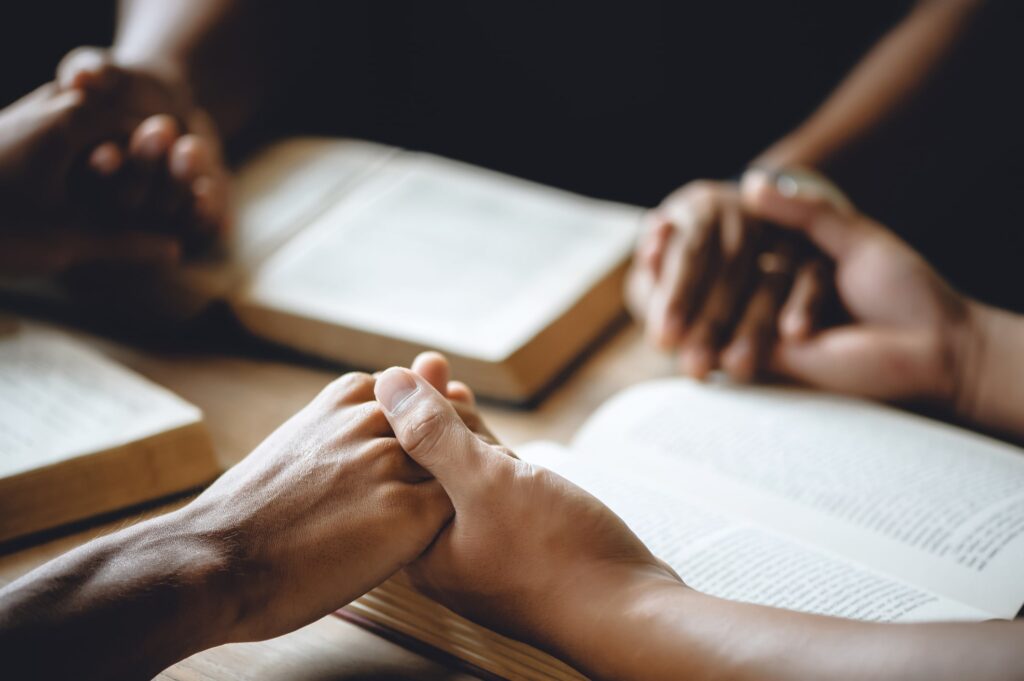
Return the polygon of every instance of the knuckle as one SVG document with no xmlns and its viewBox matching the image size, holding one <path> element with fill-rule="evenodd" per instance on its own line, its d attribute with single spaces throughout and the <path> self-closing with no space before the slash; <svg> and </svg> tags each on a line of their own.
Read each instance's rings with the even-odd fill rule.
<svg viewBox="0 0 1024 681">
<path fill-rule="evenodd" d="M 505 467 L 508 471 L 509 483 L 516 481 L 528 483 L 532 485 L 547 486 L 551 484 L 555 474 L 550 470 L 542 466 L 525 461 L 516 459 L 512 462 L 514 465 Z"/>
<path fill-rule="evenodd" d="M 404 519 L 403 528 L 418 535 L 425 529 L 431 534 L 436 531 L 438 525 L 451 515 L 452 509 L 450 499 L 439 484 L 410 483 L 394 480 L 390 480 L 380 484 L 376 492 L 376 502 L 383 517 L 394 519 L 398 517 Z"/>
<path fill-rule="evenodd" d="M 336 379 L 327 385 L 321 393 L 326 399 L 343 403 L 353 401 L 365 401 L 367 394 L 371 395 L 375 380 L 371 375 L 363 372 L 351 372 Z"/>
<path fill-rule="evenodd" d="M 705 200 L 711 200 L 717 193 L 719 188 L 717 183 L 713 181 L 705 179 L 699 179 L 690 182 L 685 186 L 686 192 L 694 198 Z"/>
<path fill-rule="evenodd" d="M 376 438 L 359 452 L 364 461 L 379 477 L 387 479 L 400 477 L 399 472 L 404 462 L 405 454 L 394 438 Z"/>
<path fill-rule="evenodd" d="M 500 465 L 498 466 L 489 466 L 478 479 L 478 483 L 475 488 L 478 496 L 484 499 L 499 499 L 506 496 L 517 480 L 526 480 L 530 474 L 522 470 L 522 466 L 512 466 Z"/>
<path fill-rule="evenodd" d="M 427 455 L 434 451 L 445 435 L 446 430 L 442 414 L 438 409 L 420 409 L 414 412 L 412 421 L 403 434 L 403 446 L 409 452 L 418 456 Z"/>
<path fill-rule="evenodd" d="M 378 484 L 376 494 L 377 506 L 387 515 L 403 515 L 422 507 L 416 491 L 416 486 L 399 480 L 391 479 Z"/>
<path fill-rule="evenodd" d="M 449 516 L 453 508 L 449 497 L 440 484 L 418 484 L 414 486 L 413 509 L 415 516 L 429 522 L 434 523 L 439 516 Z"/>
<path fill-rule="evenodd" d="M 382 407 L 375 401 L 363 403 L 356 407 L 357 411 L 353 419 L 353 423 L 357 430 L 379 433 L 388 432 L 390 427 L 388 423 Z"/>
<path fill-rule="evenodd" d="M 503 455 L 511 458 L 516 460 L 520 460 L 519 458 L 512 450 L 505 446 L 497 444 L 493 444 L 494 449 L 499 453 Z"/>
</svg>

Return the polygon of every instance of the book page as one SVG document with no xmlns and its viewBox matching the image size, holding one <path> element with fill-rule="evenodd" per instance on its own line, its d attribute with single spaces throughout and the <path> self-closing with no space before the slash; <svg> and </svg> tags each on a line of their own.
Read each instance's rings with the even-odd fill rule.
<svg viewBox="0 0 1024 681">
<path fill-rule="evenodd" d="M 10 476 L 78 456 L 106 450 L 201 420 L 199 409 L 164 389 L 58 331 L 26 322 L 16 322 L 12 329 L 0 334 L 0 476 Z"/>
<path fill-rule="evenodd" d="M 263 261 L 326 210 L 338 202 L 344 194 L 396 153 L 398 149 L 359 140 L 309 137 L 298 137 L 271 144 L 246 162 L 240 169 L 233 184 L 234 218 L 221 253 L 184 265 L 184 279 L 215 296 L 222 296 L 256 270 Z"/>
<path fill-rule="evenodd" d="M 264 257 L 286 239 L 340 199 L 341 194 L 361 178 L 376 169 L 388 158 L 398 152 L 394 148 L 356 140 L 321 138 L 293 138 L 270 146 L 244 165 L 238 175 L 234 188 L 237 210 L 234 228 L 230 234 L 232 257 L 248 264 L 255 264 L 256 259 Z"/>
<path fill-rule="evenodd" d="M 639 209 L 587 199 L 437 157 L 407 154 L 388 162 L 358 189 L 273 255 L 255 276 L 243 297 L 257 304 L 493 362 L 502 361 L 567 310 L 598 281 L 629 256 L 639 218 Z"/>
<path fill-rule="evenodd" d="M 1019 571 L 1024 562 L 1024 461 L 1018 448 L 941 423 L 872 403 L 797 389 L 698 384 L 681 379 L 656 382 L 633 388 L 607 403 L 583 428 L 573 446 L 579 451 L 613 461 L 641 455 L 658 474 L 678 479 L 680 491 L 710 500 L 717 507 L 767 525 L 791 537 L 840 554 L 891 575 L 1003 617 L 1013 617 L 1024 602 L 1024 582 Z"/>
<path fill-rule="evenodd" d="M 721 511 L 680 491 L 672 478 L 650 474 L 643 462 L 634 460 L 627 466 L 617 465 L 603 457 L 591 457 L 548 443 L 531 443 L 518 451 L 524 459 L 552 469 L 597 496 L 623 519 L 653 553 L 670 564 L 691 588 L 722 598 L 812 613 L 874 621 L 980 620 L 990 618 L 990 614 L 781 535 L 732 513 Z"/>
</svg>

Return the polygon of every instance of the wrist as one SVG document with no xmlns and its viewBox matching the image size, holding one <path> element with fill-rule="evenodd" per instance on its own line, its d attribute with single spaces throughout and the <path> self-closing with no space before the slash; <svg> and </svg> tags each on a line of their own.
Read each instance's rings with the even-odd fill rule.
<svg viewBox="0 0 1024 681">
<path fill-rule="evenodd" d="M 1024 318 L 1019 315 L 975 302 L 971 307 L 971 329 L 964 346 L 960 383 L 955 404 L 956 415 L 972 424 L 1005 434 L 1011 434 L 1019 438 L 1024 436 L 1024 375 L 1020 368 L 1020 349 L 1024 344 Z"/>
<path fill-rule="evenodd" d="M 950 394 L 947 400 L 955 417 L 971 422 L 978 422 L 980 408 L 979 401 L 985 369 L 987 350 L 989 346 L 994 310 L 971 299 L 966 305 L 965 312 L 960 323 L 951 335 L 951 371 L 952 377 Z"/>
<path fill-rule="evenodd" d="M 595 572 L 573 580 L 571 590 L 555 604 L 557 611 L 535 643 L 593 678 L 619 678 L 644 669 L 644 641 L 652 639 L 659 619 L 670 611 L 678 615 L 680 600 L 698 594 L 660 567 L 651 565 L 612 568 Z"/>
</svg>

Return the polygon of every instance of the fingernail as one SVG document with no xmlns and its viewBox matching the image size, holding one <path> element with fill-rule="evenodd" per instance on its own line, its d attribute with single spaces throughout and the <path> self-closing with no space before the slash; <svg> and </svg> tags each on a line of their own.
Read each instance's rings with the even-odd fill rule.
<svg viewBox="0 0 1024 681">
<path fill-rule="evenodd" d="M 773 183 L 773 179 L 775 175 L 774 171 L 769 171 L 763 168 L 753 167 L 745 171 L 741 179 L 741 187 L 744 194 L 757 195 L 765 186 Z"/>
<path fill-rule="evenodd" d="M 677 345 L 682 334 L 682 323 L 678 315 L 671 314 L 664 319 L 658 329 L 657 340 L 658 347 L 663 350 L 669 350 Z"/>
<path fill-rule="evenodd" d="M 419 387 L 415 380 L 405 370 L 398 368 L 390 368 L 383 373 L 378 380 L 375 387 L 375 393 L 379 402 L 389 413 L 397 413 L 408 398 L 417 392 Z"/>
<path fill-rule="evenodd" d="M 749 340 L 744 338 L 734 342 L 725 352 L 730 363 L 741 364 L 749 361 L 753 354 L 753 349 Z"/>
<path fill-rule="evenodd" d="M 151 160 L 156 160 L 164 153 L 164 142 L 159 134 L 150 134 L 143 138 L 139 146 L 139 153 L 145 158 Z"/>
<path fill-rule="evenodd" d="M 735 380 L 744 381 L 748 381 L 752 376 L 754 361 L 754 351 L 750 342 L 745 339 L 741 339 L 728 348 L 722 356 L 722 363 L 727 369 L 731 377 Z"/>
<path fill-rule="evenodd" d="M 101 145 L 94 150 L 91 159 L 92 166 L 98 173 L 104 176 L 109 176 L 114 174 L 120 167 L 120 155 L 112 148 L 105 145 Z"/>
<path fill-rule="evenodd" d="M 806 334 L 808 324 L 806 318 L 800 314 L 796 313 L 786 316 L 783 320 L 783 326 L 782 331 L 784 336 L 791 338 L 798 338 Z"/>
<path fill-rule="evenodd" d="M 698 349 L 685 352 L 681 358 L 682 369 L 685 374 L 694 378 L 702 379 L 709 373 L 711 360 L 710 355 L 706 350 Z"/>
<path fill-rule="evenodd" d="M 172 150 L 170 155 L 169 164 L 169 169 L 171 174 L 175 179 L 182 180 L 188 177 L 192 165 L 191 160 L 184 154 L 176 150 Z"/>
</svg>

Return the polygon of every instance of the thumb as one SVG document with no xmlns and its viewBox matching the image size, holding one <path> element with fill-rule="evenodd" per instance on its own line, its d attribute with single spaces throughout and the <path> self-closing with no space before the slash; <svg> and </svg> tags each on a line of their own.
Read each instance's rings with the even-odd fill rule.
<svg viewBox="0 0 1024 681">
<path fill-rule="evenodd" d="M 752 216 L 784 227 L 802 231 L 818 247 L 832 258 L 839 259 L 870 230 L 870 223 L 862 218 L 842 192 L 823 177 L 811 172 L 794 170 L 774 171 L 751 169 L 744 174 L 741 183 L 741 199 L 744 209 Z"/>
<path fill-rule="evenodd" d="M 468 482 L 480 478 L 476 472 L 491 454 L 488 447 L 468 429 L 448 400 L 443 396 L 424 378 L 409 370 L 401 368 L 390 368 L 381 374 L 375 385 L 375 394 L 400 444 L 410 457 L 434 476 L 454 501 Z"/>
</svg>

